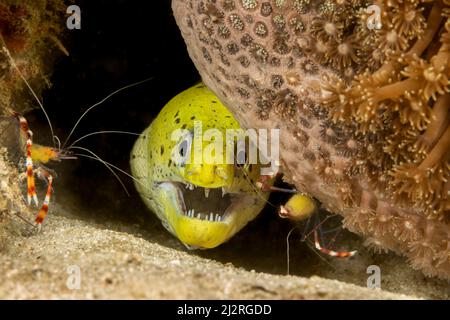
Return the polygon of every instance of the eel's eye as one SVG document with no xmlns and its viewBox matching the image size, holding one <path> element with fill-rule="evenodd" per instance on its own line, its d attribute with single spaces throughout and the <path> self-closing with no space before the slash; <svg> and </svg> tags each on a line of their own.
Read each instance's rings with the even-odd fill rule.
<svg viewBox="0 0 450 320">
<path fill-rule="evenodd" d="M 178 145 L 178 154 L 177 158 L 179 159 L 178 163 L 182 166 L 184 166 L 189 161 L 190 157 L 190 153 L 192 141 L 192 135 L 188 135 L 183 138 Z"/>
<path fill-rule="evenodd" d="M 189 150 L 190 146 L 189 140 L 187 139 L 186 139 L 182 141 L 179 146 L 179 154 L 181 157 L 185 157 L 187 154 Z"/>
<path fill-rule="evenodd" d="M 183 166 L 188 163 L 189 163 L 190 157 L 193 134 L 186 130 L 183 134 L 179 139 L 177 143 L 172 150 L 171 154 L 172 158 L 172 161 L 177 165 Z"/>
<path fill-rule="evenodd" d="M 180 156 L 184 157 L 185 153 L 186 146 L 185 145 L 185 141 L 183 141 L 183 142 L 180 146 L 179 148 L 179 152 Z"/>
</svg>

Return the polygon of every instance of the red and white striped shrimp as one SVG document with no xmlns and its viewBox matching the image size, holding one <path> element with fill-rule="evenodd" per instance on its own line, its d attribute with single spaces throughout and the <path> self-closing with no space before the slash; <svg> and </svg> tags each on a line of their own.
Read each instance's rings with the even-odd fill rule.
<svg viewBox="0 0 450 320">
<path fill-rule="evenodd" d="M 311 232 L 306 233 L 306 229 L 308 228 L 309 220 L 313 214 L 316 214 L 318 210 L 317 205 L 315 200 L 301 193 L 295 193 L 288 201 L 285 205 L 280 206 L 279 216 L 283 218 L 287 218 L 294 221 L 301 221 L 308 220 L 303 237 L 304 240 L 311 235 Z M 314 244 L 316 249 L 321 252 L 332 257 L 343 258 L 354 256 L 357 251 L 335 251 L 322 246 L 320 242 L 319 235 L 317 229 L 331 216 L 329 215 L 315 226 L 314 227 L 312 232 L 314 235 Z"/>
<path fill-rule="evenodd" d="M 65 140 L 62 146 L 59 139 L 55 134 L 49 117 L 42 103 L 39 99 L 31 86 L 18 68 L 0 33 L 0 51 L 4 52 L 9 60 L 10 64 L 24 82 L 46 117 L 51 133 L 53 141 L 53 147 L 36 144 L 33 143 L 33 134 L 25 117 L 20 113 L 8 108 L 6 110 L 8 114 L 19 121 L 20 134 L 19 143 L 21 150 L 24 150 L 27 184 L 27 202 L 29 206 L 33 202 L 37 207 L 39 204 L 36 189 L 35 176 L 47 181 L 47 189 L 44 201 L 35 219 L 35 225 L 40 226 L 44 220 L 49 210 L 50 201 L 53 191 L 53 181 L 56 176 L 54 172 L 44 166 L 51 161 L 60 161 L 64 159 L 75 159 L 79 156 L 99 161 L 109 169 L 120 183 L 128 195 L 125 186 L 113 169 L 117 170 L 131 177 L 128 173 L 101 159 L 94 153 L 88 149 L 76 146 L 78 142 L 92 135 L 108 133 L 118 133 L 138 136 L 140 134 L 123 131 L 100 131 L 87 134 L 78 139 L 69 146 L 65 147 L 80 122 L 85 115 L 94 108 L 121 91 L 154 79 L 152 77 L 127 85 L 116 90 L 98 102 L 88 108 L 78 119 Z M 69 150 L 81 150 L 89 153 L 90 155 L 75 153 Z"/>
<path fill-rule="evenodd" d="M 42 164 L 46 164 L 50 161 L 60 161 L 61 159 L 76 158 L 65 152 L 63 152 L 56 148 L 33 144 L 33 134 L 25 117 L 21 114 L 12 110 L 8 110 L 9 114 L 19 121 L 20 135 L 20 140 L 19 145 L 24 139 L 25 143 L 25 155 L 26 159 L 25 163 L 26 169 L 27 191 L 27 202 L 29 206 L 32 203 L 37 206 L 39 205 L 38 197 L 36 192 L 35 175 L 42 179 L 47 181 L 47 190 L 44 201 L 35 219 L 35 224 L 40 226 L 48 212 L 50 200 L 52 193 L 52 187 L 54 176 L 49 170 L 45 168 Z"/>
<path fill-rule="evenodd" d="M 33 169 L 32 150 L 32 141 L 33 133 L 29 128 L 27 120 L 23 116 L 16 112 L 13 112 L 13 115 L 18 118 L 22 134 L 25 135 L 26 143 L 26 165 L 27 187 L 27 197 L 28 205 L 31 205 L 32 199 L 37 207 L 38 201 L 36 193 L 34 174 Z"/>
<path fill-rule="evenodd" d="M 313 215 L 318 213 L 318 209 L 316 201 L 307 195 L 301 193 L 294 189 L 282 188 L 273 185 L 274 179 L 281 174 L 277 173 L 271 176 L 265 175 L 261 175 L 259 180 L 255 184 L 255 188 L 264 191 L 280 192 L 293 194 L 287 202 L 278 208 L 278 215 L 282 218 L 286 218 L 292 221 L 297 222 L 308 220 L 307 225 L 304 232 L 303 239 L 304 240 L 311 235 L 311 232 L 307 233 L 307 229 L 309 224 L 309 221 Z M 320 242 L 317 230 L 330 216 L 328 216 L 313 228 L 315 249 L 329 256 L 340 258 L 346 258 L 354 256 L 358 251 L 334 251 L 322 246 Z M 288 252 L 289 250 L 289 236 L 295 228 L 288 233 L 287 240 Z M 270 206 L 275 207 L 272 203 L 266 201 Z M 242 170 L 244 174 L 246 172 Z"/>
<path fill-rule="evenodd" d="M 323 253 L 333 257 L 342 258 L 346 258 L 354 256 L 357 252 L 356 250 L 352 251 L 336 251 L 325 248 L 321 246 L 317 230 L 314 230 L 314 236 L 315 248 Z"/>
<path fill-rule="evenodd" d="M 47 190 L 46 193 L 43 204 L 37 215 L 35 219 L 35 223 L 39 225 L 41 225 L 45 218 L 48 212 L 49 208 L 50 198 L 52 193 L 53 177 L 48 171 L 43 170 L 42 174 L 45 175 L 48 182 Z"/>
</svg>

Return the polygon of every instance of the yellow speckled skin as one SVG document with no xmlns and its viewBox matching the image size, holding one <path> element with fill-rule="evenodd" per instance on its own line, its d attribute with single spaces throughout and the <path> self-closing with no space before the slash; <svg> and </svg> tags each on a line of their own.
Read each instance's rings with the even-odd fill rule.
<svg viewBox="0 0 450 320">
<path fill-rule="evenodd" d="M 172 132 L 177 129 L 184 129 L 194 132 L 194 121 L 202 121 L 202 132 L 214 128 L 225 134 L 225 129 L 240 129 L 239 125 L 232 115 L 211 91 L 204 84 L 199 84 L 179 94 L 168 102 L 148 128 L 138 138 L 131 153 L 131 171 L 136 180 L 135 185 L 145 203 L 159 218 L 167 229 L 189 247 L 200 248 L 213 248 L 226 241 L 260 213 L 266 202 L 269 193 L 257 190 L 253 183 L 259 178 L 259 166 L 255 165 L 238 168 L 233 164 L 197 164 L 193 163 L 182 166 L 173 162 L 172 152 L 179 149 L 180 141 L 172 141 Z M 233 195 L 235 200 L 231 206 L 230 213 L 224 221 L 210 221 L 197 219 L 186 216 L 179 200 L 182 192 L 172 183 L 164 182 L 182 182 L 205 188 L 223 188 Z M 190 158 L 193 159 L 193 151 Z"/>
</svg>

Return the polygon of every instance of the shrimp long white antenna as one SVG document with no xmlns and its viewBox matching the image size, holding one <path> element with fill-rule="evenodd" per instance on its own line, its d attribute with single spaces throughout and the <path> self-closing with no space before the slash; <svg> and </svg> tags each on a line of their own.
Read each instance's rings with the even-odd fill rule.
<svg viewBox="0 0 450 320">
<path fill-rule="evenodd" d="M 149 189 L 149 187 L 144 184 L 140 181 L 127 172 L 114 165 L 109 162 L 103 160 L 104 163 L 113 168 L 117 170 L 130 178 L 134 181 L 142 186 L 147 189 Z M 88 155 L 76 153 L 74 153 L 78 156 L 85 157 L 89 159 L 97 160 L 99 159 Z"/>
<path fill-rule="evenodd" d="M 147 189 L 149 189 L 149 187 L 143 183 L 127 172 L 116 166 L 112 164 L 111 163 L 99 158 L 98 156 L 96 157 L 91 156 L 83 154 L 75 153 L 74 155 L 80 156 L 99 161 L 108 166 L 117 170 L 130 178 L 134 181 L 142 186 Z M 72 146 L 71 149 L 77 149 L 84 150 L 93 154 L 93 152 L 85 148 L 77 146 Z"/>
<path fill-rule="evenodd" d="M 249 185 L 259 198 L 269 205 L 274 208 L 278 208 L 278 207 L 265 198 L 262 193 L 263 193 L 262 189 L 258 188 L 253 182 L 246 172 L 242 167 L 237 167 L 238 170 L 242 170 L 241 171 L 244 177 Z"/>
<path fill-rule="evenodd" d="M 274 186 L 271 186 L 270 189 L 270 191 L 274 192 L 275 191 L 286 193 L 296 194 L 300 192 L 295 189 L 292 189 L 282 188 Z"/>
<path fill-rule="evenodd" d="M 299 227 L 295 226 L 288 233 L 286 237 L 286 253 L 287 271 L 287 275 L 290 275 L 290 243 L 289 241 L 291 234 Z M 322 256 L 317 252 L 313 245 L 308 242 L 306 242 L 307 246 L 323 261 L 336 271 L 336 268 Z"/>
<path fill-rule="evenodd" d="M 77 146 L 73 146 L 69 149 L 77 149 L 82 150 L 91 154 L 92 156 L 93 157 L 82 154 L 75 154 L 75 155 L 83 157 L 85 157 L 100 161 L 101 163 L 105 165 L 108 169 L 115 177 L 119 182 L 127 195 L 127 196 L 131 196 L 130 195 L 128 191 L 123 182 L 114 170 L 110 168 L 115 166 L 113 166 L 102 159 L 96 154 L 90 150 L 86 148 Z M 121 170 L 116 167 L 115 169 Z"/>
<path fill-rule="evenodd" d="M 94 135 L 103 134 L 107 134 L 111 133 L 116 134 L 123 134 L 137 136 L 141 136 L 139 135 L 141 134 L 132 132 L 115 130 L 111 130 L 107 131 L 102 131 L 92 132 L 83 136 L 76 140 L 68 147 L 69 149 L 77 143 L 82 140 L 86 138 Z"/>
<path fill-rule="evenodd" d="M 57 149 L 60 150 L 61 150 L 61 142 L 59 138 L 60 137 L 54 136 L 55 140 L 56 141 L 58 146 Z"/>
<path fill-rule="evenodd" d="M 316 216 L 316 220 L 320 221 L 319 222 L 319 223 L 315 225 L 313 229 L 302 238 L 302 239 L 306 239 L 307 238 L 314 233 L 314 231 L 321 227 L 326 221 L 332 217 L 336 216 L 336 214 L 329 214 L 331 215 L 327 215 L 321 222 Z M 309 218 L 308 220 L 308 225 L 309 223 Z"/>
<path fill-rule="evenodd" d="M 42 103 L 35 92 L 18 67 L 9 50 L 3 37 L 0 32 L 0 38 L 2 42 L 2 48 L 3 50 L 6 54 L 12 67 L 14 68 L 26 85 L 37 102 L 40 108 L 43 112 L 49 125 L 53 141 L 54 146 L 56 146 L 56 142 L 53 127 L 49 117 Z"/>
<path fill-rule="evenodd" d="M 79 118 L 68 135 L 63 144 L 63 148 L 65 147 L 73 133 L 76 129 L 80 122 L 85 116 L 88 112 L 89 112 L 94 108 L 100 105 L 111 97 L 120 92 L 129 88 L 136 86 L 154 79 L 154 77 L 150 77 L 143 80 L 127 85 L 116 90 L 108 95 L 104 98 L 87 109 Z"/>
<path fill-rule="evenodd" d="M 290 246 L 289 239 L 291 235 L 292 232 L 297 229 L 297 227 L 293 227 L 288 233 L 286 237 L 286 253 L 287 271 L 287 275 L 290 275 Z"/>
</svg>

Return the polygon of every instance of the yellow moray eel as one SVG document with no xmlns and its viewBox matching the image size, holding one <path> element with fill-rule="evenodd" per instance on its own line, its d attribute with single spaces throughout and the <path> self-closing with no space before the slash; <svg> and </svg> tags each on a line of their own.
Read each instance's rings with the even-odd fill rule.
<svg viewBox="0 0 450 320">
<path fill-rule="evenodd" d="M 196 149 L 196 137 L 192 138 L 196 129 L 194 125 L 202 123 L 202 132 L 212 129 L 218 130 L 225 138 L 227 129 L 240 129 L 239 125 L 230 112 L 205 85 L 199 84 L 180 93 L 167 103 L 148 128 L 144 130 L 136 142 L 131 153 L 131 170 L 135 180 L 136 187 L 146 205 L 156 214 L 166 228 L 184 244 L 189 248 L 213 248 L 228 240 L 259 214 L 266 203 L 269 193 L 261 191 L 254 186 L 260 175 L 260 169 L 258 164 L 239 165 L 222 162 L 195 162 L 193 150 L 197 150 L 205 156 L 211 151 L 206 142 Z M 173 139 L 173 134 L 178 128 L 192 137 L 181 136 L 177 139 Z M 173 161 L 177 154 L 191 161 Z M 224 153 L 228 152 L 223 141 Z"/>
</svg>

